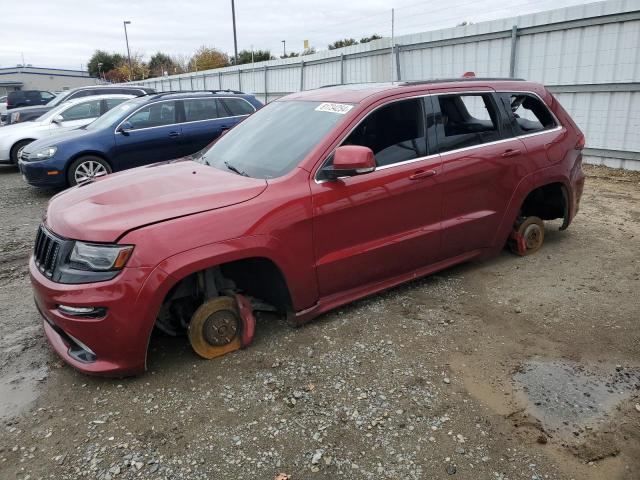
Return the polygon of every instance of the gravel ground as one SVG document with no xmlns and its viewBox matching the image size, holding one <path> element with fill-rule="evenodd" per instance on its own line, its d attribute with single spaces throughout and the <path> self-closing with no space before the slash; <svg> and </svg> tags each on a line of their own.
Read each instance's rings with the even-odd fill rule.
<svg viewBox="0 0 640 480">
<path fill-rule="evenodd" d="M 0 479 L 56 478 L 144 479 L 289 479 L 338 478 L 361 479 L 640 479 L 640 300 L 640 175 L 589 166 L 582 209 L 567 232 L 558 232 L 559 222 L 548 222 L 546 245 L 537 255 L 521 259 L 506 252 L 491 260 L 459 266 L 334 311 L 301 328 L 291 330 L 280 318 L 260 316 L 255 341 L 249 348 L 210 362 L 195 357 L 183 338 L 153 337 L 147 375 L 129 379 L 104 379 L 82 375 L 63 364 L 47 346 L 31 296 L 26 264 L 36 229 L 50 193 L 27 187 L 13 168 L 0 168 L 0 347 Z"/>
</svg>

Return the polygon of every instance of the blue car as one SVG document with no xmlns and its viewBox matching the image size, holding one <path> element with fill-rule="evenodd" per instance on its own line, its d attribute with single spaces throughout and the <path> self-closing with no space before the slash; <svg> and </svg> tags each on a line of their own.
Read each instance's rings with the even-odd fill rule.
<svg viewBox="0 0 640 480">
<path fill-rule="evenodd" d="M 34 187 L 61 187 L 72 186 L 109 173 L 162 161 L 183 157 L 197 152 L 262 106 L 255 97 L 235 91 L 201 91 L 195 92 L 171 92 L 142 96 L 120 104 L 87 126 L 32 142 L 21 151 L 18 165 L 26 181 Z"/>
</svg>

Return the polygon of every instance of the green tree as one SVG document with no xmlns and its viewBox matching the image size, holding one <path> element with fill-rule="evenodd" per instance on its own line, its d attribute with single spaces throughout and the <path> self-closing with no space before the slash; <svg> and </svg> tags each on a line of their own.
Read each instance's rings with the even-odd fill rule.
<svg viewBox="0 0 640 480">
<path fill-rule="evenodd" d="M 288 54 L 282 55 L 279 57 L 282 59 L 286 58 L 290 58 L 299 57 L 300 55 L 299 53 L 295 52 L 289 52 Z"/>
<path fill-rule="evenodd" d="M 177 66 L 173 58 L 166 54 L 161 52 L 156 52 L 150 59 L 148 63 L 149 75 L 153 77 L 163 76 L 165 71 L 170 75 L 174 74 L 175 70 Z"/>
<path fill-rule="evenodd" d="M 346 38 L 333 42 L 334 43 L 328 45 L 328 49 L 331 50 L 344 47 L 355 45 L 359 44 L 358 43 L 355 39 L 351 38 Z"/>
<path fill-rule="evenodd" d="M 190 71 L 199 71 L 224 67 L 230 65 L 230 61 L 227 54 L 217 49 L 202 45 L 195 53 L 189 62 L 188 69 Z"/>
<path fill-rule="evenodd" d="M 367 43 L 374 40 L 380 39 L 383 37 L 374 33 L 372 36 L 366 37 L 361 38 L 360 43 Z"/>
<path fill-rule="evenodd" d="M 238 53 L 238 65 L 252 63 L 252 52 L 253 54 L 253 62 L 259 62 L 266 61 L 275 59 L 268 50 L 257 50 L 253 51 L 247 50 L 243 50 Z M 232 58 L 230 63 L 235 64 L 234 59 Z"/>
<path fill-rule="evenodd" d="M 96 76 L 96 77 L 105 72 L 116 69 L 118 67 L 125 61 L 125 57 L 123 55 L 116 53 L 110 53 L 100 50 L 96 50 L 90 59 L 87 65 L 87 69 L 91 76 Z"/>
<path fill-rule="evenodd" d="M 303 56 L 307 55 L 314 54 L 316 53 L 316 49 L 313 47 L 311 47 L 306 49 L 300 54 Z"/>
</svg>

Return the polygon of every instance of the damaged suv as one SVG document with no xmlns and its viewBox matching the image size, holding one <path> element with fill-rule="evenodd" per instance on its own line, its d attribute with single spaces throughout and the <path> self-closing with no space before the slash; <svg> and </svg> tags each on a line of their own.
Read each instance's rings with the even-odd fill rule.
<svg viewBox="0 0 640 480">
<path fill-rule="evenodd" d="M 173 335 L 186 335 L 196 353 L 210 359 L 250 344 L 255 326 L 254 312 L 262 309 L 280 311 L 297 326 L 335 307 L 462 262 L 497 255 L 507 244 L 516 254 L 527 255 L 539 249 L 544 239 L 544 220 L 561 219 L 565 230 L 577 212 L 584 181 L 581 163 L 585 137 L 555 98 L 541 85 L 525 81 L 471 78 L 414 83 L 343 85 L 292 94 L 266 105 L 196 156 L 126 171 L 78 186 L 53 198 L 38 232 L 30 268 L 36 304 L 43 317 L 46 336 L 57 352 L 69 363 L 83 372 L 118 375 L 143 373 L 150 336 L 154 327 Z"/>
</svg>

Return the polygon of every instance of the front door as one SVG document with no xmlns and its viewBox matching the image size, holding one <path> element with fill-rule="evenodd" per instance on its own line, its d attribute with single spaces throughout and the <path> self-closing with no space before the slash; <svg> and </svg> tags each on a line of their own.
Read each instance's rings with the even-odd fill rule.
<svg viewBox="0 0 640 480">
<path fill-rule="evenodd" d="M 321 172 L 311 184 L 313 208 L 313 229 L 317 276 L 321 295 L 327 296 L 406 273 L 431 263 L 438 255 L 440 244 L 440 225 L 441 199 L 438 186 L 438 175 L 441 169 L 439 155 L 429 156 L 427 150 L 424 98 L 396 100 L 375 109 L 364 118 L 341 144 L 365 145 L 373 150 L 377 166 L 375 172 L 333 181 L 323 180 Z"/>
<path fill-rule="evenodd" d="M 115 152 L 113 156 L 114 171 L 121 170 L 157 162 L 178 158 L 182 156 L 182 128 L 177 119 L 176 101 L 163 101 L 151 104 L 135 112 L 122 123 L 129 123 L 129 128 L 124 131 L 120 128 L 115 134 Z"/>
</svg>

